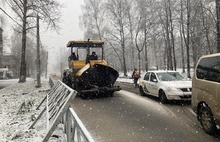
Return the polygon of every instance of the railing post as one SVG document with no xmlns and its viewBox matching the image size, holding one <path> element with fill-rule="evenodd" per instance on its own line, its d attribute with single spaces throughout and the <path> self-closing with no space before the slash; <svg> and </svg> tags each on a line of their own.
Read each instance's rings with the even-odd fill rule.
<svg viewBox="0 0 220 142">
<path fill-rule="evenodd" d="M 67 122 L 66 124 L 67 118 L 67 113 L 65 113 L 62 120 L 63 120 L 64 133 L 68 132 L 67 131 Z"/>
<path fill-rule="evenodd" d="M 78 129 L 77 132 L 77 136 L 78 142 L 82 142 L 80 131 L 80 129 Z M 76 127 L 79 128 L 79 126 Z"/>
<path fill-rule="evenodd" d="M 72 126 L 71 124 L 72 128 L 72 130 L 73 142 L 75 139 L 76 134 L 75 136 L 76 129 L 76 126 L 77 122 L 76 122 L 74 117 L 71 115 L 72 121 Z"/>
<path fill-rule="evenodd" d="M 65 123 L 66 127 L 67 141 L 68 142 L 72 142 L 73 141 L 72 130 L 71 117 L 71 116 L 69 108 L 66 112 L 66 125 Z"/>
</svg>

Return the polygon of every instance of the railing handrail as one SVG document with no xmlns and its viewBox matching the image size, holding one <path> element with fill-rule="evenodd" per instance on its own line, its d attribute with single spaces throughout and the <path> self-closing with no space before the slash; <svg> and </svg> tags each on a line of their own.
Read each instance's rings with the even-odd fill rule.
<svg viewBox="0 0 220 142">
<path fill-rule="evenodd" d="M 69 142 L 74 142 L 76 138 L 77 140 L 77 142 L 95 142 L 94 140 L 86 128 L 83 124 L 81 120 L 79 118 L 74 110 L 74 109 L 69 107 L 66 112 L 64 116 L 63 115 L 63 120 L 64 130 L 66 137 L 66 141 Z M 49 83 L 51 86 L 51 87 L 55 84 L 53 79 L 50 76 L 49 79 Z"/>
<path fill-rule="evenodd" d="M 83 124 L 82 122 L 77 115 L 73 108 L 69 108 L 66 113 L 66 115 L 64 121 L 64 129 L 66 134 L 67 142 L 74 142 L 75 139 L 78 142 L 95 142 L 94 140 L 86 128 Z"/>
</svg>

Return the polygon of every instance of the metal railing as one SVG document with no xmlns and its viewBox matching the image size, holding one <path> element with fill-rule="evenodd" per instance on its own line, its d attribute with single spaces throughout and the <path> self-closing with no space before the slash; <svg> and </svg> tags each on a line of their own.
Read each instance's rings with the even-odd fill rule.
<svg viewBox="0 0 220 142">
<path fill-rule="evenodd" d="M 64 131 L 66 135 L 66 138 L 67 142 L 94 142 L 94 140 L 90 134 L 81 121 L 75 112 L 72 108 L 69 108 L 66 112 L 64 116 Z"/>
<path fill-rule="evenodd" d="M 94 140 L 79 118 L 76 113 L 73 109 L 74 108 L 68 108 L 63 117 L 62 121 L 65 135 L 66 139 L 67 142 L 94 142 Z M 52 87 L 55 84 L 53 79 L 49 78 L 49 82 Z"/>
</svg>

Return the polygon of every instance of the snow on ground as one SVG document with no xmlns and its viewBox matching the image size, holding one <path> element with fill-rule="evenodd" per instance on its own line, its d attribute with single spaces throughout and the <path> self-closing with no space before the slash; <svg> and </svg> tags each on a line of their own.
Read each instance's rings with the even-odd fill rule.
<svg viewBox="0 0 220 142">
<path fill-rule="evenodd" d="M 35 88 L 36 84 L 36 80 L 28 78 L 25 83 L 16 83 L 8 87 L 4 88 L 0 90 L 0 142 L 37 142 L 41 141 L 47 132 L 46 127 L 46 113 L 44 113 L 34 126 L 34 128 L 29 130 L 30 125 L 32 124 L 38 115 L 42 110 L 45 106 L 44 102 L 38 111 L 36 108 L 40 103 L 42 99 L 46 96 L 47 92 L 50 88 L 48 79 L 44 79 L 42 78 L 41 82 L 42 88 Z M 62 141 L 59 132 L 61 128 L 59 128 L 53 133 L 59 137 L 57 138 L 53 137 L 49 140 L 53 142 Z"/>
<path fill-rule="evenodd" d="M 133 79 L 124 77 L 120 77 L 116 79 L 118 80 L 116 81 L 122 82 L 133 83 Z"/>
</svg>

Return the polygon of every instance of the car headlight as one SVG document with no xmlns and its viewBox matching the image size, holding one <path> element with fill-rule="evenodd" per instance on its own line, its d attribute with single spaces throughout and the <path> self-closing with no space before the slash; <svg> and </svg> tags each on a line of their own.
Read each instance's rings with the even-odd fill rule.
<svg viewBox="0 0 220 142">
<path fill-rule="evenodd" d="M 167 91 L 181 91 L 177 88 L 173 87 L 169 87 L 168 86 Z"/>
</svg>

